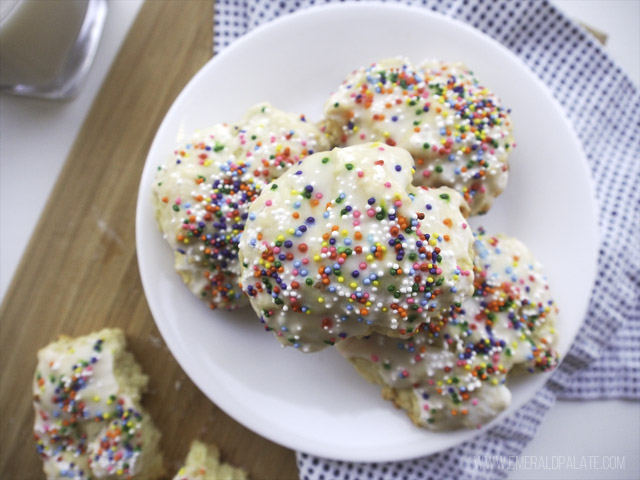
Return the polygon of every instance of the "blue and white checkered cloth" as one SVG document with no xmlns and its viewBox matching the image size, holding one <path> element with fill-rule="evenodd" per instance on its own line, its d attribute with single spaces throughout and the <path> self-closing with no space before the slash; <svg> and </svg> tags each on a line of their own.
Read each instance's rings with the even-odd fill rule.
<svg viewBox="0 0 640 480">
<path fill-rule="evenodd" d="M 611 59 L 593 37 L 546 0 L 474 0 L 389 0 L 431 10 L 470 24 L 511 50 L 544 82 L 565 110 L 582 143 L 590 165 L 597 197 L 601 235 L 597 277 L 584 326 L 567 356 L 546 385 L 533 399 L 499 424 L 472 440 L 446 451 L 411 461 L 376 464 L 353 463 L 320 459 L 304 453 L 298 453 L 299 478 L 307 480 L 333 479 L 337 480 L 358 479 L 500 478 L 509 473 L 502 469 L 479 471 L 471 460 L 479 456 L 517 456 L 533 437 L 544 415 L 557 399 L 640 399 L 640 93 L 638 87 Z M 235 0 L 216 0 L 214 16 L 214 54 L 254 27 L 297 10 L 327 3 L 334 0 L 243 1 Z"/>
</svg>

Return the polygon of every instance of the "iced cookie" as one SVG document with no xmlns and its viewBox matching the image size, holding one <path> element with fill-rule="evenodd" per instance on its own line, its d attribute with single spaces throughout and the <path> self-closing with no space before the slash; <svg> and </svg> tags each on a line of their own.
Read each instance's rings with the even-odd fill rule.
<svg viewBox="0 0 640 480">
<path fill-rule="evenodd" d="M 184 465 L 178 472 L 173 480 L 247 480 L 248 476 L 245 471 L 220 461 L 220 453 L 218 449 L 215 445 L 205 444 L 199 441 L 194 441 L 192 443 Z"/>
<path fill-rule="evenodd" d="M 475 277 L 473 298 L 464 302 L 460 310 L 452 309 L 446 320 L 446 326 L 443 330 L 443 340 L 450 344 L 457 342 L 457 350 L 472 344 L 490 346 L 501 349 L 501 363 L 509 369 L 525 370 L 532 372 L 549 370 L 558 364 L 558 355 L 555 347 L 557 342 L 556 325 L 558 308 L 553 298 L 541 264 L 526 245 L 517 239 L 503 234 L 489 236 L 481 229 L 476 233 L 474 265 Z"/>
<path fill-rule="evenodd" d="M 272 331 L 282 343 L 310 353 L 352 336 L 363 336 L 375 331 L 392 336 L 409 337 L 432 316 L 461 302 L 473 293 L 472 254 L 473 236 L 462 212 L 467 207 L 461 196 L 449 188 L 429 189 L 412 186 L 413 160 L 405 150 L 378 143 L 371 143 L 314 154 L 289 170 L 260 194 L 249 209 L 248 220 L 240 242 L 241 275 L 242 287 L 267 330 Z"/>
<path fill-rule="evenodd" d="M 449 186 L 464 196 L 473 215 L 487 213 L 493 201 L 505 188 L 508 176 L 507 156 L 514 146 L 510 115 L 496 96 L 479 81 L 473 73 L 462 63 L 431 61 L 415 66 L 407 59 L 397 58 L 378 62 L 352 72 L 329 98 L 324 107 L 326 129 L 336 146 L 344 146 L 373 141 L 379 141 L 407 149 L 415 159 L 414 184 L 432 187 Z"/>
<path fill-rule="evenodd" d="M 261 103 L 251 108 L 242 121 L 235 125 L 220 124 L 195 133 L 178 147 L 168 162 L 159 168 L 153 188 L 153 197 L 157 222 L 161 231 L 174 252 L 176 270 L 193 293 L 207 302 L 211 308 L 235 309 L 247 304 L 236 282 L 240 271 L 237 255 L 239 237 L 243 231 L 249 205 L 269 181 L 277 177 L 291 165 L 317 150 L 328 149 L 327 140 L 317 127 L 300 116 L 279 111 L 267 103 Z"/>
<path fill-rule="evenodd" d="M 461 427 L 476 428 L 493 419 L 510 404 L 511 394 L 505 384 L 507 369 L 495 362 L 492 355 L 482 354 L 467 355 L 452 348 L 432 344 L 428 336 L 422 330 L 411 338 L 401 339 L 375 334 L 361 339 L 351 338 L 337 345 L 338 350 L 349 359 L 360 375 L 369 381 L 382 386 L 382 396 L 404 410 L 416 425 L 436 431 L 453 430 Z"/>
<path fill-rule="evenodd" d="M 433 430 L 449 430 L 462 427 L 476 428 L 490 421 L 509 405 L 511 396 L 506 384 L 509 375 L 522 370 L 533 372 L 549 370 L 557 364 L 558 356 L 554 348 L 556 340 L 555 325 L 557 310 L 541 267 L 528 248 L 516 239 L 502 235 L 488 237 L 480 230 L 475 241 L 475 295 L 424 326 L 408 341 L 377 335 L 362 339 L 349 339 L 336 346 L 364 378 L 383 387 L 383 396 L 405 410 L 416 425 Z"/>
<path fill-rule="evenodd" d="M 63 337 L 39 351 L 37 367 L 33 385 L 35 416 L 34 435 L 47 478 L 100 479 L 128 478 L 135 479 L 153 479 L 161 477 L 164 473 L 162 456 L 158 448 L 160 435 L 149 416 L 140 406 L 141 396 L 146 387 L 148 380 L 131 354 L 125 350 L 126 346 L 122 331 L 115 329 L 106 329 L 86 336 L 75 338 Z"/>
</svg>

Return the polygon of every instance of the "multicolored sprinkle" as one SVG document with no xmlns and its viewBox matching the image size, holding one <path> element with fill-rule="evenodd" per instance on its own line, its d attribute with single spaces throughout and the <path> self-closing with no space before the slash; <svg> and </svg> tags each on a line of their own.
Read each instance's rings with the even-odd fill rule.
<svg viewBox="0 0 640 480">
<path fill-rule="evenodd" d="M 114 375 L 114 355 L 119 355 L 123 344 L 118 343 L 123 337 L 102 331 L 110 336 L 106 340 L 100 332 L 69 342 L 55 343 L 40 351 L 38 365 L 34 380 L 34 406 L 36 414 L 34 434 L 38 453 L 44 463 L 44 470 L 49 478 L 69 478 L 78 479 L 101 478 L 135 478 L 143 469 L 145 451 L 156 448 L 144 439 L 143 432 L 150 422 L 139 406 L 142 385 L 133 384 L 133 389 L 123 388 Z M 143 377 L 131 371 L 138 381 Z"/>
<path fill-rule="evenodd" d="M 470 207 L 472 215 L 487 213 L 495 197 L 505 189 L 508 176 L 507 155 L 515 147 L 509 111 L 501 106 L 500 100 L 479 82 L 473 73 L 461 63 L 430 61 L 415 67 L 407 59 L 397 58 L 381 61 L 359 69 L 350 74 L 326 102 L 324 126 L 337 146 L 347 146 L 366 142 L 377 141 L 407 149 L 415 159 L 416 165 L 414 184 L 432 187 L 448 186 L 462 194 Z"/>
<path fill-rule="evenodd" d="M 502 352 L 502 363 L 509 368 L 525 369 L 532 373 L 538 371 L 543 372 L 554 368 L 558 362 L 558 355 L 555 349 L 556 337 L 555 327 L 558 308 L 552 296 L 541 264 L 524 244 L 517 239 L 501 234 L 488 237 L 483 229 L 476 231 L 474 267 L 475 274 L 473 299 L 466 301 L 459 311 L 451 310 L 442 339 L 449 344 L 457 342 L 460 349 L 465 345 L 479 345 L 486 349 L 495 348 Z"/>
<path fill-rule="evenodd" d="M 172 159 L 158 170 L 156 183 L 153 189 L 158 224 L 175 253 L 175 268 L 193 293 L 207 302 L 211 308 L 235 309 L 247 303 L 237 283 L 237 276 L 240 271 L 237 258 L 239 237 L 243 232 L 249 206 L 268 182 L 277 177 L 290 166 L 318 149 L 324 150 L 329 146 L 324 136 L 315 125 L 306 122 L 304 117 L 278 111 L 266 102 L 250 108 L 242 121 L 236 125 L 218 124 L 206 130 L 195 133 L 175 151 Z"/>
<path fill-rule="evenodd" d="M 448 430 L 462 427 L 475 428 L 489 422 L 510 404 L 507 378 L 520 371 L 539 372 L 553 369 L 558 362 L 555 327 L 557 308 L 549 293 L 549 287 L 539 263 L 524 244 L 515 239 L 502 235 L 487 237 L 482 229 L 476 233 L 474 266 L 475 276 L 473 297 L 420 327 L 420 331 L 407 341 L 376 335 L 361 339 L 350 339 L 338 345 L 338 349 L 364 377 L 383 386 L 383 395 L 403 408 L 417 425 L 434 430 Z"/>
<path fill-rule="evenodd" d="M 431 317 L 472 295 L 472 234 L 462 213 L 467 208 L 460 195 L 448 188 L 436 189 L 412 187 L 413 159 L 406 151 L 378 143 L 372 143 L 311 155 L 269 185 L 251 205 L 245 230 L 240 241 L 240 258 L 242 262 L 242 287 L 267 330 L 273 332 L 282 343 L 310 353 L 353 336 L 363 336 L 375 331 L 394 336 L 409 337 Z"/>
</svg>

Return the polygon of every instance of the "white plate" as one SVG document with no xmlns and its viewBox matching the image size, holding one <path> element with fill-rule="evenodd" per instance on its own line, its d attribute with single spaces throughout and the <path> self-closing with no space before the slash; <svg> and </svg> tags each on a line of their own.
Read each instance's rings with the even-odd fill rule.
<svg viewBox="0 0 640 480">
<path fill-rule="evenodd" d="M 148 302 L 161 334 L 183 369 L 211 400 L 241 423 L 262 436 L 290 448 L 325 457 L 353 461 L 387 461 L 407 459 L 443 450 L 476 436 L 479 430 L 437 434 L 415 428 L 404 414 L 380 398 L 379 387 L 367 384 L 333 349 L 306 356 L 295 349 L 283 348 L 262 328 L 250 308 L 234 314 L 211 311 L 188 292 L 172 268 L 173 255 L 159 233 L 154 220 L 150 191 L 157 166 L 167 160 L 179 137 L 220 121 L 236 121 L 251 104 L 267 99 L 279 109 L 306 114 L 310 120 L 319 120 L 324 101 L 352 69 L 386 57 L 403 55 L 415 61 L 432 58 L 464 61 L 512 109 L 518 146 L 512 156 L 510 183 L 489 214 L 471 223 L 484 225 L 489 233 L 503 232 L 523 240 L 543 263 L 561 311 L 559 351 L 566 353 L 585 315 L 595 272 L 598 232 L 589 171 L 580 145 L 563 112 L 540 81 L 509 51 L 471 27 L 421 8 L 367 3 L 317 7 L 278 19 L 246 35 L 205 65 L 180 94 L 166 116 L 151 147 L 140 184 L 136 224 L 139 267 Z M 503 418 L 531 398 L 549 376 L 539 374 L 513 386 L 513 402 Z"/>
</svg>

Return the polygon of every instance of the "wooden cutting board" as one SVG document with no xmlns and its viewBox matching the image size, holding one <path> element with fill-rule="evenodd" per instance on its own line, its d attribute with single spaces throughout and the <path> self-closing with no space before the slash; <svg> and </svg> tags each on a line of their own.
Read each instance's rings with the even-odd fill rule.
<svg viewBox="0 0 640 480">
<path fill-rule="evenodd" d="M 253 479 L 298 479 L 294 453 L 251 432 L 229 417 L 206 398 L 186 376 L 167 349 L 156 327 L 147 305 L 140 281 L 136 256 L 134 224 L 138 186 L 147 153 L 157 128 L 174 99 L 189 80 L 212 57 L 213 0 L 148 0 L 143 6 L 79 134 L 0 309 L 0 477 L 8 479 L 44 479 L 32 436 L 33 414 L 31 390 L 37 351 L 63 333 L 75 337 L 108 326 L 123 328 L 130 348 L 150 378 L 150 389 L 143 402 L 163 432 L 162 445 L 170 478 L 176 473 L 193 439 L 217 443 L 224 460 L 245 468 Z"/>
</svg>

